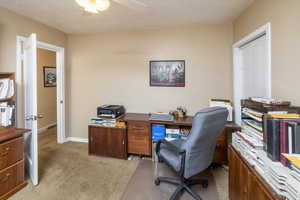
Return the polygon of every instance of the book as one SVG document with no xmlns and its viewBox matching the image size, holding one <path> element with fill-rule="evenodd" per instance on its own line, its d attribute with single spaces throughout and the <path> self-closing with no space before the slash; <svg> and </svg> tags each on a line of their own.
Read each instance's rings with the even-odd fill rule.
<svg viewBox="0 0 300 200">
<path fill-rule="evenodd" d="M 264 134 L 267 136 L 263 138 L 267 139 L 266 140 L 265 143 L 268 157 L 273 161 L 279 161 L 280 159 L 280 119 L 274 118 L 266 118 L 266 131 Z"/>
<path fill-rule="evenodd" d="M 268 114 L 269 116 L 274 118 L 289 119 L 295 119 L 300 118 L 300 115 L 298 114 L 289 113 L 287 114 Z"/>
<path fill-rule="evenodd" d="M 243 119 L 242 121 L 253 128 L 254 128 L 261 132 L 263 131 L 262 124 L 261 122 L 258 122 L 254 120 L 248 119 Z"/>
<path fill-rule="evenodd" d="M 283 165 L 287 166 L 288 162 L 288 160 L 281 154 L 286 153 L 297 153 L 293 151 L 289 145 L 292 144 L 292 136 L 293 128 L 291 123 L 295 122 L 293 123 L 299 122 L 300 124 L 300 119 L 298 120 L 281 120 L 280 123 L 280 161 Z"/>
<path fill-rule="evenodd" d="M 283 156 L 287 158 L 290 163 L 299 169 L 300 169 L 300 154 L 283 154 Z"/>
<path fill-rule="evenodd" d="M 288 145 L 289 152 L 287 153 L 300 154 L 300 123 L 299 121 L 297 122 L 289 122 L 287 123 L 288 129 L 289 144 Z"/>
</svg>

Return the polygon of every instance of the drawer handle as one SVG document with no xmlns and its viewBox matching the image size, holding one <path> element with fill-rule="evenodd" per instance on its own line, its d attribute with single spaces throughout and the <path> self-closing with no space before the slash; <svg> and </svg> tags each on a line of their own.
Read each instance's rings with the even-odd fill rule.
<svg viewBox="0 0 300 200">
<path fill-rule="evenodd" d="M 1 153 L 2 158 L 3 157 L 8 155 L 10 148 L 8 146 L 5 150 L 6 152 Z"/>
<path fill-rule="evenodd" d="M 4 178 L 2 178 L 0 182 L 3 183 L 8 181 L 10 176 L 11 176 L 11 173 L 7 173 Z"/>
</svg>

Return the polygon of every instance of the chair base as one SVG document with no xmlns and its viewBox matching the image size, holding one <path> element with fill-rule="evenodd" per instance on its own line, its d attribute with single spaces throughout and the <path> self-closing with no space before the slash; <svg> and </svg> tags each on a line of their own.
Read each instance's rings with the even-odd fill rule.
<svg viewBox="0 0 300 200">
<path fill-rule="evenodd" d="M 155 185 L 159 185 L 161 182 L 165 182 L 173 184 L 178 186 L 177 188 L 170 198 L 170 200 L 177 200 L 179 197 L 183 192 L 183 191 L 187 191 L 194 199 L 198 200 L 202 200 L 202 199 L 190 186 L 198 184 L 202 185 L 203 188 L 207 188 L 208 186 L 208 180 L 202 179 L 191 180 L 183 179 L 182 180 L 173 178 L 163 177 L 157 177 L 155 180 Z"/>
</svg>

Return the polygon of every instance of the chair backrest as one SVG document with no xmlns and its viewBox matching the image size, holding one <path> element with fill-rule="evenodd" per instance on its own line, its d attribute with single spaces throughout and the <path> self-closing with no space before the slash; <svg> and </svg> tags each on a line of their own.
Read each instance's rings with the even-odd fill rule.
<svg viewBox="0 0 300 200">
<path fill-rule="evenodd" d="M 212 107 L 210 108 L 206 108 L 201 110 L 194 116 L 192 124 L 192 129 L 183 147 L 186 151 L 185 167 L 184 174 L 184 178 L 189 178 L 194 175 L 195 175 L 204 170 L 212 163 L 217 140 L 220 135 L 224 129 L 227 120 L 228 112 L 226 108 L 218 107 Z"/>
</svg>

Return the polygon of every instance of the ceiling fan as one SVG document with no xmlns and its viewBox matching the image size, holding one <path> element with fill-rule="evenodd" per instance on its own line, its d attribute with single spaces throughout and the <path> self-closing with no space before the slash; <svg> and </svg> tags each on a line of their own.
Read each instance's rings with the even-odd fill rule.
<svg viewBox="0 0 300 200">
<path fill-rule="evenodd" d="M 75 0 L 79 6 L 80 6 L 86 11 L 92 13 L 96 13 L 107 10 L 110 6 L 110 0 Z M 133 9 L 138 9 L 147 7 L 148 6 L 144 3 L 138 0 L 111 0 L 113 1 L 120 4 Z"/>
</svg>

